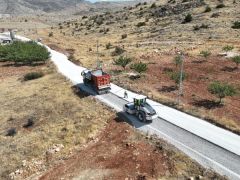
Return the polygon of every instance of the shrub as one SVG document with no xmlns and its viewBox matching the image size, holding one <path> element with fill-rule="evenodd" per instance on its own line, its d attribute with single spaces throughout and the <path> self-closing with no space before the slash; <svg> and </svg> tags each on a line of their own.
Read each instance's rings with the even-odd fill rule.
<svg viewBox="0 0 240 180">
<path fill-rule="evenodd" d="M 6 136 L 15 136 L 17 133 L 16 128 L 9 128 L 11 129 L 7 130 L 7 132 Z"/>
<path fill-rule="evenodd" d="M 232 58 L 232 60 L 235 64 L 236 62 L 236 67 L 238 70 L 238 66 L 240 62 L 240 56 L 236 56 Z"/>
<path fill-rule="evenodd" d="M 106 44 L 106 49 L 110 49 L 112 46 L 110 42 Z"/>
<path fill-rule="evenodd" d="M 205 58 L 206 58 L 211 55 L 211 52 L 209 51 L 201 51 L 200 54 L 202 56 Z"/>
<path fill-rule="evenodd" d="M 16 41 L 11 44 L 3 46 L 0 46 L 0 61 L 12 61 L 16 63 L 27 64 L 31 64 L 34 62 L 44 62 L 49 59 L 50 55 L 50 54 L 47 49 L 43 46 L 36 44 L 38 43 L 32 42 L 24 42 Z"/>
<path fill-rule="evenodd" d="M 210 12 L 212 10 L 210 6 L 206 6 L 205 11 L 203 12 L 207 13 L 205 12 Z"/>
<path fill-rule="evenodd" d="M 50 32 L 48 36 L 51 37 L 53 36 L 53 32 Z"/>
<path fill-rule="evenodd" d="M 234 88 L 232 86 L 225 83 L 222 83 L 218 81 L 216 81 L 212 83 L 208 86 L 208 91 L 212 94 L 213 94 L 219 98 L 219 104 L 223 101 L 221 100 L 227 96 L 232 96 L 236 94 L 236 92 Z"/>
<path fill-rule="evenodd" d="M 186 15 L 184 20 L 183 23 L 187 23 L 192 21 L 192 15 L 190 13 Z"/>
<path fill-rule="evenodd" d="M 222 50 L 227 52 L 233 50 L 234 48 L 234 47 L 230 45 L 227 45 L 223 47 Z"/>
<path fill-rule="evenodd" d="M 205 29 L 209 28 L 209 25 L 205 24 L 202 24 L 200 27 L 200 28 Z"/>
<path fill-rule="evenodd" d="M 43 77 L 44 74 L 41 72 L 30 72 L 32 73 L 28 73 L 24 75 L 24 81 L 32 80 L 37 79 Z"/>
<path fill-rule="evenodd" d="M 131 65 L 131 69 L 133 69 L 137 72 L 141 74 L 147 71 L 148 68 L 146 63 L 138 62 L 140 63 L 136 63 Z"/>
<path fill-rule="evenodd" d="M 34 125 L 34 122 L 32 118 L 29 118 L 26 124 L 23 125 L 23 128 L 28 128 Z"/>
<path fill-rule="evenodd" d="M 174 81 L 176 84 L 177 86 L 179 84 L 180 80 L 181 73 L 179 72 L 172 72 L 171 74 L 170 72 L 170 77 L 173 81 L 174 79 Z M 185 73 L 183 71 L 182 76 L 182 81 L 184 81 L 186 77 Z"/>
<path fill-rule="evenodd" d="M 139 27 L 147 25 L 146 24 L 146 22 L 139 22 L 136 26 Z"/>
<path fill-rule="evenodd" d="M 111 54 L 114 56 L 121 55 L 125 50 L 122 48 L 118 46 L 116 46 L 114 52 Z"/>
<path fill-rule="evenodd" d="M 226 6 L 223 4 L 219 4 L 215 7 L 219 9 L 220 8 L 224 8 Z"/>
<path fill-rule="evenodd" d="M 114 60 L 114 64 L 122 67 L 125 69 L 126 67 L 132 60 L 131 58 L 120 56 L 120 57 Z"/>
<path fill-rule="evenodd" d="M 240 21 L 235 21 L 233 24 L 232 28 L 235 29 L 240 29 Z"/>
<path fill-rule="evenodd" d="M 156 3 L 153 3 L 150 8 L 156 8 L 156 6 L 157 8 Z"/>
<path fill-rule="evenodd" d="M 193 26 L 193 30 L 196 31 L 200 30 L 201 29 L 200 26 L 196 25 L 197 26 Z"/>
<path fill-rule="evenodd" d="M 121 36 L 122 38 L 123 39 L 127 38 L 127 34 L 124 34 Z"/>
<path fill-rule="evenodd" d="M 216 18 L 220 16 L 219 13 L 213 13 L 211 16 L 211 18 Z"/>
<path fill-rule="evenodd" d="M 180 65 L 182 61 L 182 57 L 179 55 L 174 58 L 174 62 L 176 66 L 176 67 Z"/>
</svg>

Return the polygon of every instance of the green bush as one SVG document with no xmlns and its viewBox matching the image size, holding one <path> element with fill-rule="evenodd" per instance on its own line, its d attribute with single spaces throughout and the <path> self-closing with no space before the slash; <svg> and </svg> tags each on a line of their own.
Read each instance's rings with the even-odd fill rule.
<svg viewBox="0 0 240 180">
<path fill-rule="evenodd" d="M 110 42 L 106 44 L 106 49 L 110 49 L 112 46 Z"/>
<path fill-rule="evenodd" d="M 157 8 L 156 3 L 153 3 L 150 8 L 156 8 L 156 6 Z"/>
<path fill-rule="evenodd" d="M 24 75 L 24 81 L 32 80 L 40 78 L 44 76 L 45 75 L 41 72 L 30 72 L 32 73 L 28 73 Z"/>
<path fill-rule="evenodd" d="M 0 46 L 0 61 L 11 61 L 16 63 L 27 64 L 31 64 L 35 62 L 44 62 L 49 59 L 50 55 L 50 54 L 47 49 L 43 46 L 36 44 L 38 43 L 32 42 L 24 42 L 16 41 L 11 44 L 3 46 Z"/>
<path fill-rule="evenodd" d="M 233 50 L 234 48 L 234 47 L 230 45 L 227 45 L 223 47 L 222 50 L 227 52 Z"/>
<path fill-rule="evenodd" d="M 210 12 L 212 10 L 210 6 L 206 6 L 205 11 L 203 12 L 207 13 L 205 12 Z"/>
<path fill-rule="evenodd" d="M 223 101 L 221 100 L 227 96 L 232 96 L 236 94 L 236 91 L 232 86 L 225 83 L 222 83 L 218 81 L 216 81 L 212 83 L 208 86 L 208 91 L 212 94 L 216 95 L 219 99 L 219 104 Z"/>
<path fill-rule="evenodd" d="M 186 15 L 184 20 L 183 23 L 187 23 L 192 21 L 192 15 L 190 13 Z"/>
<path fill-rule="evenodd" d="M 126 66 L 133 60 L 131 58 L 127 57 L 120 56 L 120 57 L 114 60 L 114 64 L 120 66 L 122 66 L 125 70 Z"/>
<path fill-rule="evenodd" d="M 127 38 L 127 34 L 124 34 L 121 36 L 122 38 L 123 39 Z"/>
<path fill-rule="evenodd" d="M 240 29 L 240 21 L 235 21 L 233 24 L 232 28 L 235 29 Z"/>
<path fill-rule="evenodd" d="M 48 36 L 51 37 L 53 37 L 53 32 L 50 32 Z"/>
<path fill-rule="evenodd" d="M 223 4 L 219 4 L 215 7 L 219 9 L 220 8 L 224 8 L 226 6 Z"/>
<path fill-rule="evenodd" d="M 175 60 L 173 60 L 176 66 L 176 67 L 180 65 L 182 61 L 182 57 L 179 55 L 178 55 L 173 59 Z"/>
<path fill-rule="evenodd" d="M 236 56 L 232 58 L 232 60 L 235 64 L 236 62 L 236 67 L 238 70 L 238 66 L 240 63 L 240 56 Z"/>
<path fill-rule="evenodd" d="M 7 130 L 6 136 L 14 136 L 18 133 L 17 132 L 16 128 L 11 128 Z"/>
<path fill-rule="evenodd" d="M 200 54 L 202 56 L 205 58 L 209 57 L 211 54 L 211 52 L 209 51 L 201 51 Z"/>
<path fill-rule="evenodd" d="M 112 52 L 112 56 L 114 56 L 121 55 L 125 50 L 122 48 L 118 46 L 116 46 L 114 52 Z"/>
<path fill-rule="evenodd" d="M 173 72 L 169 74 L 171 79 L 175 81 L 174 82 L 176 83 L 177 86 L 179 84 L 180 80 L 181 73 L 179 72 Z M 184 81 L 186 77 L 185 73 L 183 71 L 182 76 L 182 81 Z"/>
<path fill-rule="evenodd" d="M 140 63 L 136 63 L 131 65 L 131 69 L 133 69 L 137 72 L 141 74 L 147 71 L 148 68 L 146 63 L 138 62 Z"/>
<path fill-rule="evenodd" d="M 144 22 L 139 22 L 136 26 L 138 27 L 145 26 L 147 24 Z"/>
</svg>

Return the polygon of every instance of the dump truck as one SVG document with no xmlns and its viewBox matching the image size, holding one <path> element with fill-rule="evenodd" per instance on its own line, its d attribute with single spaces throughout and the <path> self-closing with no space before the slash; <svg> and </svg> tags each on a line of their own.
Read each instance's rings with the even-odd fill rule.
<svg viewBox="0 0 240 180">
<path fill-rule="evenodd" d="M 83 77 L 83 81 L 85 85 L 90 85 L 97 93 L 98 94 L 102 94 L 107 93 L 111 90 L 110 79 L 110 75 L 102 70 L 103 69 L 99 69 L 95 70 L 83 70 L 81 74 Z"/>
<path fill-rule="evenodd" d="M 140 121 L 143 122 L 149 122 L 153 121 L 153 120 L 158 118 L 158 116 L 156 112 L 152 107 L 151 105 L 146 102 L 147 97 L 142 95 L 138 95 L 138 96 L 132 99 L 135 101 L 131 102 L 130 102 L 124 105 L 123 110 L 129 114 L 137 116 Z"/>
</svg>

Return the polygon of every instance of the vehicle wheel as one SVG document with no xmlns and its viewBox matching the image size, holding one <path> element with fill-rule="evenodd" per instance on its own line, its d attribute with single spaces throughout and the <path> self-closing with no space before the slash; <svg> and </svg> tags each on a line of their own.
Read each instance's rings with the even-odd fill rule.
<svg viewBox="0 0 240 180">
<path fill-rule="evenodd" d="M 143 112 L 139 112 L 138 117 L 141 122 L 146 122 L 145 114 Z"/>
</svg>

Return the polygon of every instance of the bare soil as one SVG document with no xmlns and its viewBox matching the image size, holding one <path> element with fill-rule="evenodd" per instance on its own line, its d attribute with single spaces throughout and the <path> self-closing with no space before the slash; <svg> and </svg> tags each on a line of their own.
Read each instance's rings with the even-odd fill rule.
<svg viewBox="0 0 240 180">
<path fill-rule="evenodd" d="M 106 128 L 102 131 L 100 135 L 90 142 L 78 152 L 76 152 L 69 158 L 45 173 L 44 175 L 40 177 L 41 180 L 52 179 L 58 179 L 62 178 L 67 179 L 142 179 L 173 178 L 182 178 L 195 177 L 212 178 L 217 175 L 201 168 L 194 162 L 192 162 L 181 153 L 177 152 L 163 141 L 149 137 L 147 138 L 137 132 L 124 122 L 122 122 L 117 118 L 109 122 Z M 223 177 L 217 177 L 221 179 Z"/>
</svg>

